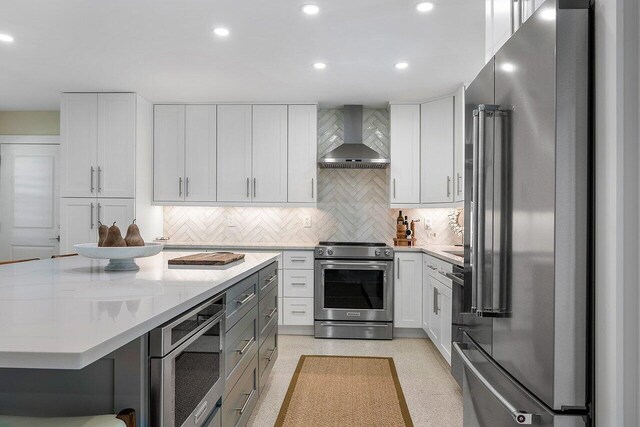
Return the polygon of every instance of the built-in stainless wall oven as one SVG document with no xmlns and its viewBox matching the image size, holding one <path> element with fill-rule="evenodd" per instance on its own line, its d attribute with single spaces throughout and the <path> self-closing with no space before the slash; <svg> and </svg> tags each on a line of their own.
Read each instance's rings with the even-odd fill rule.
<svg viewBox="0 0 640 427">
<path fill-rule="evenodd" d="M 315 336 L 319 338 L 351 338 L 374 339 L 391 339 L 393 332 L 393 249 L 382 243 L 354 243 L 322 242 L 315 248 Z"/>
<path fill-rule="evenodd" d="M 151 425 L 161 427 L 199 427 L 209 425 L 211 418 L 218 415 L 225 384 L 224 365 L 225 304 L 224 295 L 212 298 L 186 313 L 151 331 L 149 338 L 150 352 L 150 393 Z"/>
</svg>

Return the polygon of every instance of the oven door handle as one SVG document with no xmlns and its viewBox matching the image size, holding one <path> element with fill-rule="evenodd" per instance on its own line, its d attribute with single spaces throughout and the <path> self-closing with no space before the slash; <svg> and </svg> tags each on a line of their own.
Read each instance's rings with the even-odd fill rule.
<svg viewBox="0 0 640 427">
<path fill-rule="evenodd" d="M 365 261 L 361 262 L 353 261 L 322 261 L 320 265 L 322 269 L 352 269 L 354 268 L 367 270 L 367 269 L 371 270 L 386 269 L 389 267 L 389 263 L 393 264 L 392 260 L 384 262 L 374 261 Z"/>
<path fill-rule="evenodd" d="M 212 318 L 207 320 L 200 329 L 197 330 L 197 332 L 192 334 L 189 338 L 166 355 L 163 359 L 173 359 L 179 354 L 192 344 L 198 339 L 202 337 L 210 328 L 213 324 L 218 323 L 220 324 L 220 330 L 223 331 L 225 327 L 225 312 L 223 311 L 222 313 Z"/>
<path fill-rule="evenodd" d="M 386 328 L 390 326 L 389 324 L 385 324 L 385 323 L 382 324 L 365 322 L 351 323 L 329 322 L 321 322 L 321 326 L 335 326 L 358 327 L 379 327 Z"/>
</svg>

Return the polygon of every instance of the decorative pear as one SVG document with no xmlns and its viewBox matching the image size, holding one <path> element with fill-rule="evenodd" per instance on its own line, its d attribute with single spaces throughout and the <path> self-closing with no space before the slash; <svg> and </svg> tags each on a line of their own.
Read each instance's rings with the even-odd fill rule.
<svg viewBox="0 0 640 427">
<path fill-rule="evenodd" d="M 131 225 L 130 224 L 127 230 L 127 233 L 124 239 L 127 246 L 143 246 L 146 244 L 141 236 L 139 228 L 135 223 L 136 219 L 134 219 Z"/>
<path fill-rule="evenodd" d="M 108 230 L 107 235 L 103 243 L 103 247 L 126 247 L 126 243 L 122 237 L 121 233 L 119 228 L 115 225 L 115 221 L 112 226 Z"/>
<path fill-rule="evenodd" d="M 98 232 L 99 239 L 98 237 L 98 247 L 102 247 L 106 238 L 108 231 L 108 227 L 100 222 L 101 221 L 98 221 L 99 225 Z"/>
</svg>

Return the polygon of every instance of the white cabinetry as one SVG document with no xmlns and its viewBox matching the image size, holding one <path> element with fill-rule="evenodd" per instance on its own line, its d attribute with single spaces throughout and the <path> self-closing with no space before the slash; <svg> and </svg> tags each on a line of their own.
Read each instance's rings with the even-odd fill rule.
<svg viewBox="0 0 640 427">
<path fill-rule="evenodd" d="M 132 93 L 64 93 L 61 99 L 61 197 L 135 197 L 135 186 L 136 95 Z"/>
<path fill-rule="evenodd" d="M 424 204 L 453 202 L 454 152 L 454 97 L 447 97 L 441 99 L 421 104 L 421 157 L 422 161 L 421 190 L 421 200 Z"/>
<path fill-rule="evenodd" d="M 251 201 L 251 164 L 252 158 L 251 154 L 252 136 L 252 105 L 219 105 L 218 110 L 218 165 L 217 169 L 218 195 L 218 200 L 226 202 L 244 202 Z"/>
<path fill-rule="evenodd" d="M 316 203 L 317 197 L 317 105 L 288 105 L 288 157 L 287 161 L 288 183 L 288 203 Z"/>
<path fill-rule="evenodd" d="M 154 105 L 154 201 L 174 201 L 183 200 L 183 187 L 185 144 L 185 105 Z"/>
<path fill-rule="evenodd" d="M 544 0 L 485 0 L 485 62 L 488 62 L 521 25 L 529 19 L 544 2 Z"/>
<path fill-rule="evenodd" d="M 184 157 L 185 161 L 184 172 L 184 200 L 192 202 L 216 201 L 217 179 L 216 168 L 217 164 L 216 105 L 186 105 L 185 110 L 185 152 Z"/>
<path fill-rule="evenodd" d="M 280 279 L 282 282 L 282 298 L 279 298 L 279 309 L 282 313 L 282 324 L 290 326 L 312 326 L 314 323 L 314 251 L 283 251 L 283 271 Z"/>
<path fill-rule="evenodd" d="M 452 285 L 450 280 L 439 271 L 451 271 L 451 265 L 436 259 L 428 255 L 424 255 L 423 296 L 422 303 L 423 311 L 423 329 L 447 361 L 451 363 L 452 312 Z"/>
<path fill-rule="evenodd" d="M 252 167 L 252 191 L 251 200 L 255 202 L 287 202 L 287 196 L 287 105 L 254 105 L 252 125 L 253 138 L 251 163 Z"/>
<path fill-rule="evenodd" d="M 420 152 L 420 105 L 390 105 L 390 153 L 391 157 L 390 176 L 390 200 L 391 206 L 398 205 L 403 206 L 420 204 L 420 165 L 421 161 Z"/>
<path fill-rule="evenodd" d="M 464 188 L 465 145 L 465 118 L 464 114 L 465 108 L 464 86 L 462 84 L 454 95 L 454 181 L 453 186 L 455 202 L 463 202 L 465 197 Z"/>
<path fill-rule="evenodd" d="M 394 327 L 399 328 L 422 328 L 422 254 L 417 252 L 396 252 L 395 256 L 394 306 Z"/>
</svg>

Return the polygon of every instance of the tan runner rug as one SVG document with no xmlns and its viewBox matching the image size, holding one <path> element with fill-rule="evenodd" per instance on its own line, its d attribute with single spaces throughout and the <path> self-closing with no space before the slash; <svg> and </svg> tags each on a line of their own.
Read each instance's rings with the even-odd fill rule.
<svg viewBox="0 0 640 427">
<path fill-rule="evenodd" d="M 412 427 L 413 425 L 392 358 L 380 357 L 322 356 L 308 356 L 302 355 L 297 366 L 275 424 L 276 427 L 354 427 L 359 426 Z"/>
</svg>

